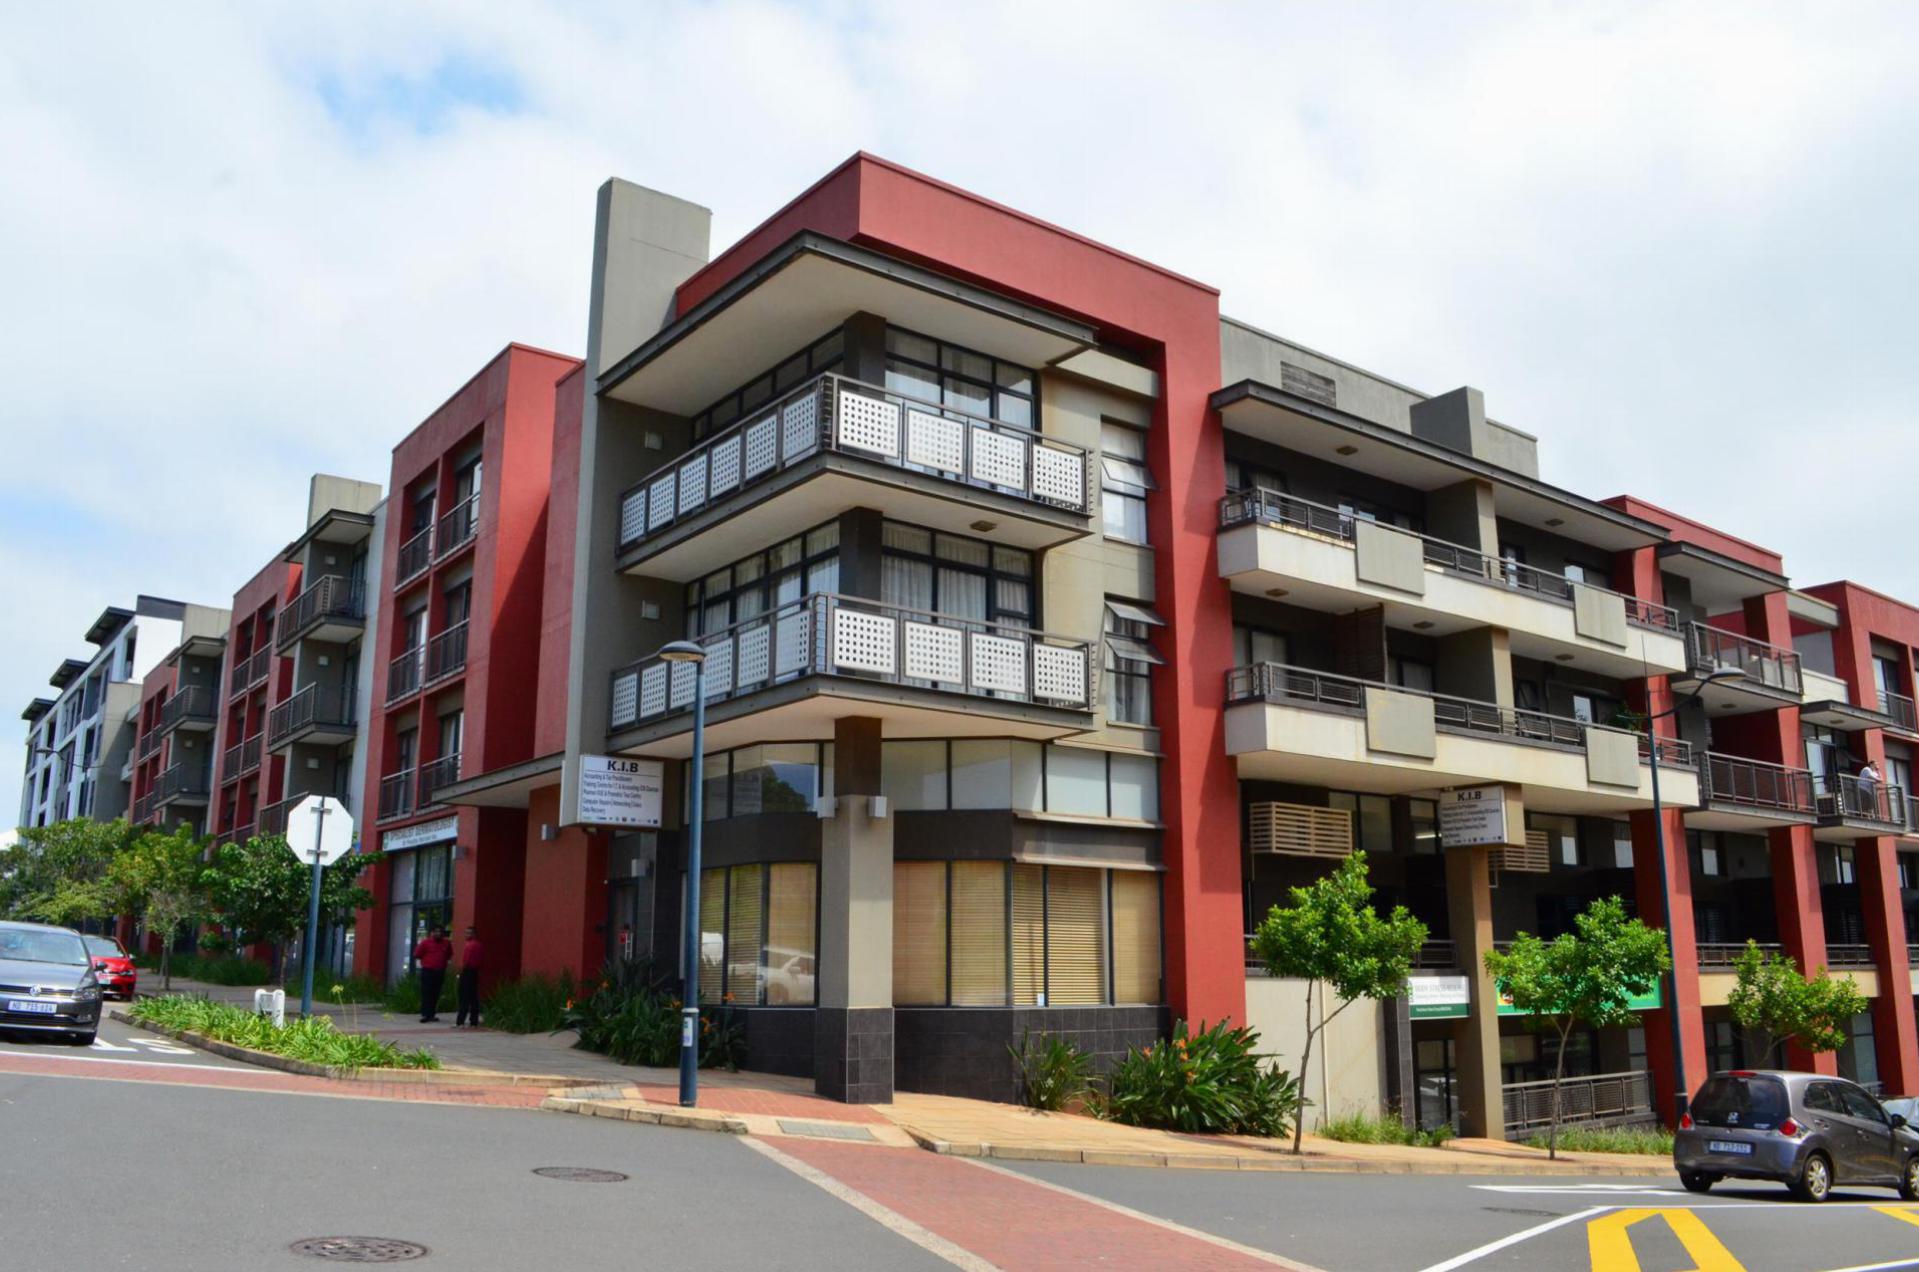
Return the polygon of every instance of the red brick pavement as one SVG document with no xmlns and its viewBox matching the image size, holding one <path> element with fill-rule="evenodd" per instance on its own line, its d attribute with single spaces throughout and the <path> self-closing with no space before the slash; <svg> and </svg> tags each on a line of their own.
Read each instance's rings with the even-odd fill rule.
<svg viewBox="0 0 1919 1272">
<path fill-rule="evenodd" d="M 520 1087 L 442 1086 L 426 1083 L 327 1079 L 267 1070 L 235 1069 L 73 1057 L 0 1054 L 0 1072 L 40 1076 L 145 1082 L 273 1093 L 319 1094 L 339 1097 L 458 1104 L 492 1107 L 537 1108 L 546 1095 L 544 1089 Z"/>
<path fill-rule="evenodd" d="M 868 1106 L 843 1103 L 823 1097 L 801 1093 L 737 1087 L 702 1085 L 699 1092 L 699 1107 L 717 1112 L 765 1115 L 786 1118 L 800 1118 L 879 1125 L 887 1124 L 887 1117 Z M 651 1103 L 678 1106 L 679 1093 L 676 1087 L 640 1085 L 636 1087 L 642 1098 Z"/>
</svg>

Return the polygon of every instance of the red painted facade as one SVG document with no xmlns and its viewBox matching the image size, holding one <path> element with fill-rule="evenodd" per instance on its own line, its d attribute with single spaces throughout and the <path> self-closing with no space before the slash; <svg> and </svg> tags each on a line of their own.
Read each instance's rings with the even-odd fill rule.
<svg viewBox="0 0 1919 1272">
<path fill-rule="evenodd" d="M 286 757 L 268 753 L 265 748 L 266 721 L 273 708 L 287 697 L 292 683 L 293 661 L 276 650 L 277 625 L 285 609 L 299 594 L 301 569 L 276 556 L 234 595 L 225 662 L 219 687 L 220 706 L 208 823 L 208 833 L 218 839 L 244 839 L 256 831 L 261 810 L 283 799 Z"/>
</svg>

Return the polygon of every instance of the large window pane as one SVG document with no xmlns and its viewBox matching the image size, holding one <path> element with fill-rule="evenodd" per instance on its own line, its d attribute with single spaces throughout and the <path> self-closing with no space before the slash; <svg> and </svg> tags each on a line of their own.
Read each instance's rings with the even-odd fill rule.
<svg viewBox="0 0 1919 1272">
<path fill-rule="evenodd" d="M 1156 821 L 1159 814 L 1157 763 L 1152 757 L 1112 753 L 1111 758 L 1111 816 Z"/>
<path fill-rule="evenodd" d="M 1161 968 L 1159 875 L 1140 871 L 1115 871 L 1111 872 L 1114 982 L 1115 1003 L 1159 1003 Z"/>
<path fill-rule="evenodd" d="M 956 809 L 1006 809 L 1012 807 L 1012 745 L 1008 740 L 991 739 L 987 740 L 955 740 L 952 744 L 952 807 Z"/>
<path fill-rule="evenodd" d="M 773 1005 L 812 1005 L 816 997 L 818 867 L 811 863 L 782 863 L 769 866 L 767 938 L 764 965 L 766 1003 Z"/>
<path fill-rule="evenodd" d="M 1053 813 L 1095 816 L 1107 816 L 1106 754 L 1101 751 L 1052 745 L 1046 753 L 1046 810 Z"/>
<path fill-rule="evenodd" d="M 941 741 L 884 742 L 882 752 L 882 789 L 893 809 L 904 811 L 943 810 L 947 807 L 946 776 L 946 743 Z"/>
<path fill-rule="evenodd" d="M 764 908 L 764 866 L 755 864 L 734 867 L 730 870 L 727 918 L 727 960 L 726 999 L 737 1005 L 757 1005 L 761 997 L 761 957 Z"/>
<path fill-rule="evenodd" d="M 730 757 L 724 753 L 714 755 L 708 755 L 703 758 L 702 809 L 702 821 L 712 821 L 728 817 L 727 777 Z"/>
<path fill-rule="evenodd" d="M 1048 1006 L 1101 1004 L 1106 1001 L 1106 939 L 1105 870 L 1048 866 L 1046 884 L 1047 986 Z"/>
<path fill-rule="evenodd" d="M 814 808 L 817 779 L 817 747 L 810 743 L 745 747 L 733 752 L 732 815 L 743 816 L 758 813 L 809 811 Z"/>
<path fill-rule="evenodd" d="M 1016 863 L 1012 868 L 1012 931 L 1011 948 L 1013 1000 L 1015 1005 L 1041 1005 L 1045 987 L 1045 920 L 1043 896 L 1043 866 Z"/>
<path fill-rule="evenodd" d="M 896 862 L 894 866 L 893 937 L 893 1000 L 896 1005 L 933 1005 L 946 1003 L 946 943 L 947 937 L 946 862 Z"/>
<path fill-rule="evenodd" d="M 956 1006 L 999 1006 L 1007 1002 L 1007 958 L 1006 935 L 1007 872 L 1005 863 L 960 861 L 951 864 L 951 1003 Z"/>
</svg>

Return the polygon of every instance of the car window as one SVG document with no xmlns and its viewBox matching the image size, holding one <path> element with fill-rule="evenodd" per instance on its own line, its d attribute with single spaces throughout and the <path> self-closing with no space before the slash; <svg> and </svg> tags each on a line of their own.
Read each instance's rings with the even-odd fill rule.
<svg viewBox="0 0 1919 1272">
<path fill-rule="evenodd" d="M 1803 1101 L 1806 1110 L 1837 1114 L 1844 1112 L 1833 1084 L 1824 1082 L 1819 1082 L 1808 1085 Z"/>
<path fill-rule="evenodd" d="M 1767 1131 L 1786 1118 L 1788 1111 L 1787 1093 L 1782 1082 L 1772 1077 L 1721 1075 L 1710 1079 L 1700 1091 L 1689 1112 L 1696 1123 L 1708 1126 L 1746 1127 Z"/>
<path fill-rule="evenodd" d="M 1844 1102 L 1847 1113 L 1854 1117 L 1884 1125 L 1887 1120 L 1885 1114 L 1876 1101 L 1862 1090 L 1850 1087 L 1841 1087 L 1839 1092 Z"/>
<path fill-rule="evenodd" d="M 84 942 L 76 933 L 53 930 L 13 929 L 0 932 L 0 957 L 22 961 L 67 965 L 91 966 Z"/>
<path fill-rule="evenodd" d="M 88 951 L 93 955 L 99 957 L 123 957 L 124 953 L 117 941 L 111 938 L 94 936 L 88 936 L 84 938 Z"/>
</svg>

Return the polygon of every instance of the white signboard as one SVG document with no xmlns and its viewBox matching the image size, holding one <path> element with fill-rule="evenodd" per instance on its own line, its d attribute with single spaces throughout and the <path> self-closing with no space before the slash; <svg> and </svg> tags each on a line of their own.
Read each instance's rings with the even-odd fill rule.
<svg viewBox="0 0 1919 1272">
<path fill-rule="evenodd" d="M 388 852 L 412 849 L 457 838 L 459 828 L 458 815 L 454 814 L 431 822 L 421 823 L 386 832 L 381 839 L 381 849 Z"/>
<path fill-rule="evenodd" d="M 1470 1000 L 1470 982 L 1467 976 L 1439 976 L 1418 975 L 1409 977 L 1407 984 L 1409 1019 L 1438 1019 L 1466 1016 Z"/>
<path fill-rule="evenodd" d="M 285 838 L 288 846 L 301 861 L 310 866 L 317 860 L 321 866 L 331 865 L 351 850 L 353 839 L 353 819 L 337 798 L 310 793 L 288 813 Z"/>
<path fill-rule="evenodd" d="M 1505 787 L 1498 785 L 1450 790 L 1442 793 L 1439 804 L 1439 828 L 1442 846 L 1451 847 L 1504 844 L 1508 842 L 1507 833 Z"/>
<path fill-rule="evenodd" d="M 578 821 L 584 825 L 649 829 L 657 829 L 661 826 L 664 782 L 662 761 L 619 756 L 582 755 L 578 787 Z"/>
</svg>

